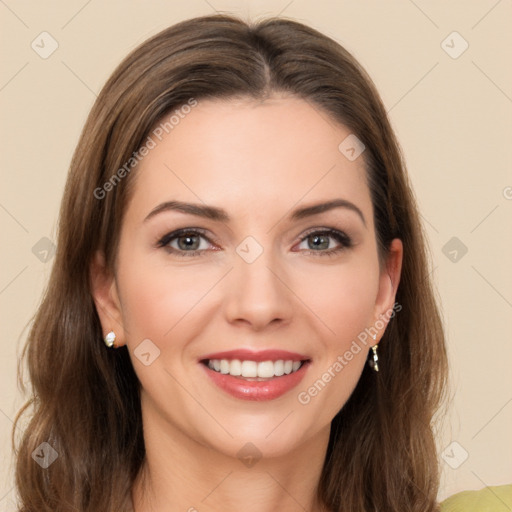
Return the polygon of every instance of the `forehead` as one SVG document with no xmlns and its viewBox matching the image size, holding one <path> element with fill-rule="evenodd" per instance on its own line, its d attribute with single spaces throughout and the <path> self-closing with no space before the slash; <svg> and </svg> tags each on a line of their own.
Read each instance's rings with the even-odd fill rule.
<svg viewBox="0 0 512 512">
<path fill-rule="evenodd" d="M 357 203 L 362 210 L 370 211 L 371 205 L 362 156 L 351 161 L 339 149 L 340 144 L 351 134 L 350 130 L 307 101 L 293 97 L 275 96 L 264 101 L 248 99 L 224 100 L 200 100 L 195 107 L 173 118 L 173 123 L 164 124 L 170 117 L 165 117 L 150 135 L 155 145 L 142 160 L 135 171 L 137 175 L 129 210 L 139 216 L 146 215 L 157 203 L 173 199 L 184 201 L 202 202 L 224 208 L 234 214 L 263 214 L 262 207 L 269 214 L 278 216 L 296 204 L 341 197 Z"/>
</svg>

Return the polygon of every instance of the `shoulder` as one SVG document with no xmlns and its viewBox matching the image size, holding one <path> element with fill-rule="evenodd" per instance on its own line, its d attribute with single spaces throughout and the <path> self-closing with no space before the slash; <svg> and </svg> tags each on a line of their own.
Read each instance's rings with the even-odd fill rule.
<svg viewBox="0 0 512 512">
<path fill-rule="evenodd" d="M 464 491 L 450 497 L 441 503 L 441 512 L 509 512 L 512 508 L 512 484 L 508 485 L 486 487 L 478 491 Z"/>
</svg>

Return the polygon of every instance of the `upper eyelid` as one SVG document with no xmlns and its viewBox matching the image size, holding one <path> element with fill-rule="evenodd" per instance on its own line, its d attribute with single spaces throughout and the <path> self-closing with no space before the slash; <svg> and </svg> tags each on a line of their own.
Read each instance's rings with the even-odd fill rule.
<svg viewBox="0 0 512 512">
<path fill-rule="evenodd" d="M 207 234 L 208 230 L 202 228 L 194 227 L 187 227 L 183 228 L 179 228 L 175 230 L 171 230 L 162 236 L 158 238 L 157 242 L 160 246 L 166 239 L 168 244 L 170 241 L 185 235 L 189 233 L 197 234 L 201 236 L 211 243 L 215 243 L 212 237 Z"/>
<path fill-rule="evenodd" d="M 310 236 L 317 233 L 327 236 L 336 240 L 336 242 L 347 248 L 354 246 L 354 241 L 352 237 L 347 233 L 343 230 L 332 228 L 325 228 L 315 228 L 302 234 L 298 240 L 295 244 L 302 243 Z"/>
</svg>

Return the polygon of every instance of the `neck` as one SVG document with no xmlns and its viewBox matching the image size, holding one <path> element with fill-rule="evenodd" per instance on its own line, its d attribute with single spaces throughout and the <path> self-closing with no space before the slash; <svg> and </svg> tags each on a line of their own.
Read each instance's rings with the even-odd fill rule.
<svg viewBox="0 0 512 512">
<path fill-rule="evenodd" d="M 145 460 L 132 489 L 132 496 L 134 512 L 208 512 L 212 511 L 235 512 L 276 512 L 282 510 L 293 512 L 298 511 L 324 512 L 325 510 L 317 500 L 316 491 L 323 465 L 329 437 L 329 428 L 324 429 L 290 453 L 274 458 L 251 458 L 253 448 L 246 447 L 249 457 L 236 458 L 199 443 L 165 421 L 160 422 L 153 420 L 151 424 L 144 423 L 146 454 Z"/>
</svg>

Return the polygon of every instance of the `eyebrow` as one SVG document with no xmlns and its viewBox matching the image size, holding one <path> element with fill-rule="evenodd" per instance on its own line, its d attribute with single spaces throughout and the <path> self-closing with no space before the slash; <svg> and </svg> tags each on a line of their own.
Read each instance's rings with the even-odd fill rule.
<svg viewBox="0 0 512 512">
<path fill-rule="evenodd" d="M 177 211 L 221 222 L 229 222 L 230 218 L 226 211 L 221 208 L 210 206 L 173 200 L 162 203 L 157 206 L 145 217 L 144 222 L 163 212 L 172 211 Z M 299 220 L 337 208 L 343 208 L 348 209 L 354 212 L 359 216 L 366 228 L 366 221 L 362 212 L 356 205 L 349 201 L 344 199 L 334 199 L 329 201 L 315 204 L 296 209 L 289 216 L 289 220 Z"/>
<path fill-rule="evenodd" d="M 366 228 L 366 221 L 361 209 L 351 202 L 344 199 L 335 199 L 333 200 L 308 206 L 295 210 L 290 217 L 291 220 L 299 220 L 314 215 L 318 214 L 337 208 L 345 208 L 353 211 L 359 216 Z"/>
</svg>

